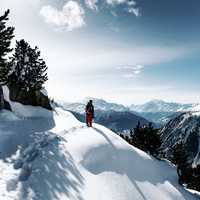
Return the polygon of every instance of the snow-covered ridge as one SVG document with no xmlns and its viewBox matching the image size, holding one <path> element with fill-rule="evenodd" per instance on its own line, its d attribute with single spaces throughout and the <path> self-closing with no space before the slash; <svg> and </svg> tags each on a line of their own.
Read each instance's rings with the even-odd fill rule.
<svg viewBox="0 0 200 200">
<path fill-rule="evenodd" d="M 143 152 L 129 145 L 117 135 L 108 129 L 95 123 L 93 128 L 89 128 L 75 119 L 75 117 L 69 112 L 65 111 L 60 108 L 56 108 L 54 112 L 47 116 L 22 117 L 13 113 L 6 111 L 0 113 L 0 132 L 1 136 L 0 145 L 0 170 L 1 174 L 0 185 L 0 199 L 11 200 L 70 200 L 132 200 L 134 196 L 134 200 L 185 200 L 196 200 L 198 197 L 184 190 L 177 182 L 177 177 L 175 168 L 168 163 L 155 160 L 155 159 Z M 26 105 L 25 110 L 31 112 L 33 108 Z M 44 112 L 39 108 L 34 108 L 39 112 Z M 3 118 L 6 114 L 7 118 Z"/>
</svg>

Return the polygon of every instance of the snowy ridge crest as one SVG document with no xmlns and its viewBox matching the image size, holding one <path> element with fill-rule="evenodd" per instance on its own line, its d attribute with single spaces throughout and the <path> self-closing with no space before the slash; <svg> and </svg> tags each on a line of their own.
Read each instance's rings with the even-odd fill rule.
<svg viewBox="0 0 200 200">
<path fill-rule="evenodd" d="M 4 122 L 4 127 L 0 126 L 0 132 L 2 135 L 0 142 L 0 147 L 2 154 L 0 154 L 0 167 L 1 171 L 0 190 L 1 199 L 10 200 L 20 200 L 24 199 L 29 200 L 110 200 L 133 200 L 133 195 L 135 200 L 158 200 L 162 199 L 177 200 L 196 200 L 199 198 L 178 185 L 176 171 L 168 162 L 163 162 L 156 160 L 144 152 L 131 146 L 112 131 L 100 125 L 96 124 L 91 128 L 80 122 L 69 112 L 57 107 L 51 116 L 37 118 L 31 117 L 24 119 L 23 117 L 13 118 L 8 121 Z M 8 112 L 8 114 L 13 115 L 13 113 Z"/>
</svg>

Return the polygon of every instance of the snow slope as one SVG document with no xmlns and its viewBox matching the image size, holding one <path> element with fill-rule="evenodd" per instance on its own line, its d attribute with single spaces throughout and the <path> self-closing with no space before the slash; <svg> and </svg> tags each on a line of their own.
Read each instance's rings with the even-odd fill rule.
<svg viewBox="0 0 200 200">
<path fill-rule="evenodd" d="M 0 144 L 1 151 L 0 158 L 0 199 L 7 200 L 109 200 L 194 200 L 199 199 L 198 196 L 188 192 L 178 185 L 177 181 L 176 170 L 169 163 L 162 161 L 158 161 L 141 151 L 131 146 L 110 130 L 95 123 L 93 128 L 89 128 L 75 119 L 75 118 L 70 112 L 64 111 L 60 108 L 56 108 L 52 113 L 43 109 L 18 104 L 14 104 L 13 108 L 18 111 L 15 114 L 7 111 L 0 112 L 0 133 L 1 137 Z"/>
</svg>

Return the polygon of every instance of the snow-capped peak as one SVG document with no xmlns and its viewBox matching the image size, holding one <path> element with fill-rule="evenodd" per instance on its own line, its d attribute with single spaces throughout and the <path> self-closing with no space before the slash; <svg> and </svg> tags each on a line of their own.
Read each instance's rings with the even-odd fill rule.
<svg viewBox="0 0 200 200">
<path fill-rule="evenodd" d="M 93 100 L 93 103 L 95 107 L 95 110 L 110 111 L 112 111 L 110 110 L 121 112 L 130 110 L 129 109 L 129 108 L 121 104 L 114 103 L 110 103 L 102 99 L 95 98 L 91 97 L 86 97 L 86 98 L 79 102 L 72 103 L 60 102 L 58 103 L 61 105 L 67 110 L 70 110 L 79 113 L 84 113 L 85 111 L 85 106 L 89 100 Z"/>
<path fill-rule="evenodd" d="M 194 109 L 195 106 L 197 109 L 198 104 L 185 104 L 173 102 L 168 102 L 161 100 L 156 99 L 140 105 L 132 105 L 131 104 L 130 109 L 135 111 L 138 112 L 149 112 L 153 113 L 160 112 L 181 112 L 190 111 Z M 200 109 L 200 106 L 199 107 Z"/>
</svg>

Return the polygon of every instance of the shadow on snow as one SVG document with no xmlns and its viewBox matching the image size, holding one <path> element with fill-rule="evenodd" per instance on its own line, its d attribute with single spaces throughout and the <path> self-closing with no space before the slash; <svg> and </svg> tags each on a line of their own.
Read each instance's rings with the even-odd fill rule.
<svg viewBox="0 0 200 200">
<path fill-rule="evenodd" d="M 95 174 L 99 174 L 105 172 L 112 172 L 127 176 L 135 187 L 139 193 L 141 197 L 145 200 L 149 199 L 145 194 L 140 188 L 137 182 L 148 182 L 154 185 L 155 187 L 160 184 L 164 184 L 167 181 L 176 188 L 176 189 L 183 198 L 184 199 L 189 200 L 193 195 L 183 189 L 180 185 L 176 184 L 177 181 L 174 175 L 175 171 L 168 168 L 170 167 L 163 161 L 158 161 L 154 159 L 150 159 L 143 157 L 137 153 L 134 149 L 130 148 L 131 149 L 117 149 L 109 137 L 101 130 L 97 128 L 93 128 L 96 132 L 102 135 L 108 143 L 110 145 L 102 145 L 93 149 L 87 155 L 86 154 L 82 164 L 92 173 Z"/>
<path fill-rule="evenodd" d="M 19 199 L 26 199 L 28 195 L 30 190 L 36 195 L 31 199 L 36 200 L 59 200 L 63 197 L 67 197 L 70 199 L 83 200 L 81 196 L 80 191 L 84 184 L 84 179 L 77 168 L 72 157 L 68 152 L 64 152 L 60 150 L 59 140 L 54 140 L 54 142 L 47 147 L 46 147 L 44 151 L 43 156 L 39 157 L 34 163 L 33 168 L 33 173 L 29 179 L 28 186 L 26 182 L 21 182 L 22 186 L 21 191 L 19 195 Z"/>
</svg>

